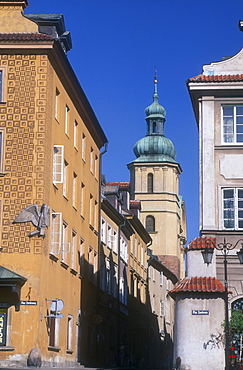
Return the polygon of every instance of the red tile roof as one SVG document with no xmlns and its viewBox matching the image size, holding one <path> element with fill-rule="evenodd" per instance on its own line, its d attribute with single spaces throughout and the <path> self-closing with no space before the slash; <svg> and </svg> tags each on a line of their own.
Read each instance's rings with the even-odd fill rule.
<svg viewBox="0 0 243 370">
<path fill-rule="evenodd" d="M 221 293 L 225 292 L 225 288 L 221 282 L 217 279 L 214 277 L 187 277 L 185 278 L 175 285 L 174 289 L 169 292 L 172 296 L 176 294 L 177 293 L 189 292 L 193 292 L 198 293 L 198 292 L 209 293 Z"/>
<path fill-rule="evenodd" d="M 188 250 L 200 250 L 204 249 L 208 247 L 209 248 L 214 248 L 214 244 L 216 244 L 216 238 L 214 237 L 198 237 L 191 241 L 186 248 Z M 205 242 L 208 241 L 208 243 Z M 212 243 L 209 242 L 212 241 Z"/>
<path fill-rule="evenodd" d="M 188 79 L 188 82 L 236 82 L 243 81 L 243 74 L 231 75 L 215 75 L 209 76 L 201 74 L 199 75 Z"/>
<path fill-rule="evenodd" d="M 127 182 L 123 181 L 125 182 L 106 182 L 106 185 L 109 186 L 114 186 L 125 187 L 129 187 L 130 183 L 131 182 Z"/>
<path fill-rule="evenodd" d="M 43 33 L 0 33 L 0 42 L 3 41 L 49 41 L 54 40 L 53 36 L 48 35 Z"/>
</svg>

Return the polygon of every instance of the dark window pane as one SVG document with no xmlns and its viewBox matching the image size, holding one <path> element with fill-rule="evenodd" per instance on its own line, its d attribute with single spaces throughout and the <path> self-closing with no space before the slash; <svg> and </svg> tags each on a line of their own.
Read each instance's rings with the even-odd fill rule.
<svg viewBox="0 0 243 370">
<path fill-rule="evenodd" d="M 152 232 L 155 231 L 155 220 L 153 216 L 147 216 L 146 219 L 146 229 L 148 232 Z"/>
<path fill-rule="evenodd" d="M 231 198 L 235 197 L 234 196 L 234 190 L 232 189 L 225 189 L 224 192 L 224 199 Z"/>
<path fill-rule="evenodd" d="M 223 107 L 223 115 L 226 116 L 233 116 L 233 107 Z"/>
<path fill-rule="evenodd" d="M 243 115 L 243 106 L 236 106 L 236 114 L 239 115 Z"/>
</svg>

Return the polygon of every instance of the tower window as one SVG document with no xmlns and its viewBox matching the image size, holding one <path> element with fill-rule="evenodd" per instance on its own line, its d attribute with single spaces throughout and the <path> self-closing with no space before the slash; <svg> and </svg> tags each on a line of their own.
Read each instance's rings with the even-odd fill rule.
<svg viewBox="0 0 243 370">
<path fill-rule="evenodd" d="M 157 133 L 157 127 L 156 122 L 153 122 L 153 133 Z"/>
<path fill-rule="evenodd" d="M 155 230 L 155 220 L 153 216 L 147 216 L 146 219 L 146 228 L 147 232 L 154 232 Z"/>
<path fill-rule="evenodd" d="M 153 193 L 153 174 L 151 173 L 149 173 L 147 177 L 147 192 L 149 193 Z"/>
</svg>

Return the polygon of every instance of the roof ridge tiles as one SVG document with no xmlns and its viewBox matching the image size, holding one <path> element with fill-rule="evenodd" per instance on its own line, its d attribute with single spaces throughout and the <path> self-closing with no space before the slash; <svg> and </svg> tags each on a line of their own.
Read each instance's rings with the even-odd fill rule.
<svg viewBox="0 0 243 370">
<path fill-rule="evenodd" d="M 203 73 L 188 79 L 188 83 L 193 82 L 232 82 L 243 81 L 243 74 L 235 74 L 237 73 L 231 74 L 224 74 L 208 75 L 204 75 Z"/>
<path fill-rule="evenodd" d="M 178 293 L 188 292 L 201 293 L 221 293 L 225 292 L 225 288 L 221 282 L 215 277 L 206 276 L 202 277 L 201 277 L 195 276 L 197 277 L 187 277 L 182 280 L 176 284 L 174 288 L 170 292 L 172 295 Z"/>
</svg>

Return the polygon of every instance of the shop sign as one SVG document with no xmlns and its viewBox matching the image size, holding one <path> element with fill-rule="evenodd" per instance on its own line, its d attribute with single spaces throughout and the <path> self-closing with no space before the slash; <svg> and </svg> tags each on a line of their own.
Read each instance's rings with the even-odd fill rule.
<svg viewBox="0 0 243 370">
<path fill-rule="evenodd" d="M 192 310 L 192 315 L 209 315 L 209 310 Z"/>
<path fill-rule="evenodd" d="M 6 338 L 7 320 L 7 309 L 0 309 L 0 346 L 5 346 L 6 344 Z"/>
</svg>

